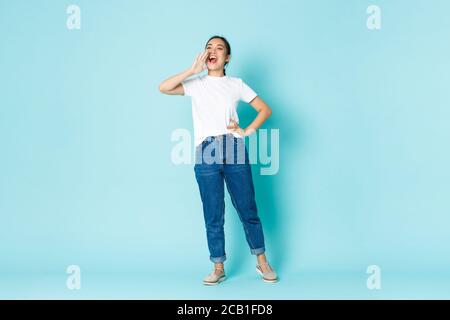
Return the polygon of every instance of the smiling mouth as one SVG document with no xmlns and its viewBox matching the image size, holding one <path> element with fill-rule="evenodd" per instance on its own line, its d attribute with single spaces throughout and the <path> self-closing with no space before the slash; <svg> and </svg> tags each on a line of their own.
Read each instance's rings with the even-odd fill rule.
<svg viewBox="0 0 450 320">
<path fill-rule="evenodd" d="M 208 60 L 209 63 L 212 64 L 216 63 L 217 62 L 217 58 L 215 57 L 209 57 Z"/>
</svg>

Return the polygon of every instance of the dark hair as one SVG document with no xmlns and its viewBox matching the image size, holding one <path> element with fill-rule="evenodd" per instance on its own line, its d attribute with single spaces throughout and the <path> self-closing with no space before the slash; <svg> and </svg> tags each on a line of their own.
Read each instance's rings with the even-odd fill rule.
<svg viewBox="0 0 450 320">
<path fill-rule="evenodd" d="M 227 51 L 227 55 L 231 55 L 231 48 L 229 43 L 225 37 L 217 35 L 213 35 L 215 36 L 210 37 L 206 43 L 205 47 L 205 49 L 208 44 L 210 40 L 217 38 L 222 40 L 225 44 Z M 224 75 L 226 75 L 225 68 L 226 65 L 227 67 L 228 62 L 225 62 L 223 71 L 224 73 Z"/>
</svg>

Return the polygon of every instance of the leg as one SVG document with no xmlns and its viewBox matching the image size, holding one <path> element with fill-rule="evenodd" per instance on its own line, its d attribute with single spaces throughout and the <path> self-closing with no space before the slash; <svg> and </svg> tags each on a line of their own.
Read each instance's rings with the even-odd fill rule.
<svg viewBox="0 0 450 320">
<path fill-rule="evenodd" d="M 225 209 L 224 194 L 224 181 L 222 167 L 220 164 L 210 164 L 200 163 L 194 165 L 195 174 L 199 189 L 202 202 L 207 239 L 210 256 L 210 260 L 215 263 L 220 267 L 221 262 L 223 270 L 223 263 L 226 259 L 225 248 L 224 223 L 224 213 Z"/>
<path fill-rule="evenodd" d="M 252 254 L 256 255 L 257 259 L 257 265 L 256 270 L 263 276 L 263 280 L 267 282 L 274 282 L 278 281 L 278 276 L 267 261 L 265 253 L 264 236 L 261 222 L 258 216 L 251 170 L 248 158 L 248 154 L 243 140 L 238 139 L 234 139 L 234 142 L 229 144 L 231 150 L 226 150 L 227 160 L 224 166 L 224 175 L 228 190 L 232 200 L 233 205 L 236 209 L 243 224 L 246 234 L 246 238 Z"/>
<path fill-rule="evenodd" d="M 233 205 L 237 211 L 244 228 L 246 239 L 250 248 L 251 254 L 258 255 L 265 252 L 264 238 L 262 226 L 259 216 L 258 216 L 253 182 L 251 168 L 248 162 L 248 156 L 246 148 L 242 149 L 245 153 L 246 160 L 243 164 L 236 161 L 239 156 L 239 148 L 236 148 L 238 142 L 244 143 L 235 138 L 235 143 L 233 143 L 235 150 L 233 157 L 235 161 L 230 164 L 227 158 L 227 164 L 224 164 L 224 176 Z"/>
</svg>

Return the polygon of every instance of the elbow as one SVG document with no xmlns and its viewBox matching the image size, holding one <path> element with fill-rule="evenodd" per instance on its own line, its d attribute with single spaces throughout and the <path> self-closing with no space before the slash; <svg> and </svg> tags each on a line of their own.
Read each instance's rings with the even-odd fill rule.
<svg viewBox="0 0 450 320">
<path fill-rule="evenodd" d="M 269 106 L 266 111 L 267 117 L 268 119 L 272 114 L 272 110 Z"/>
<path fill-rule="evenodd" d="M 167 94 L 169 90 L 167 89 L 167 85 L 166 87 L 165 81 L 164 81 L 160 83 L 158 87 L 159 92 L 162 93 Z"/>
</svg>

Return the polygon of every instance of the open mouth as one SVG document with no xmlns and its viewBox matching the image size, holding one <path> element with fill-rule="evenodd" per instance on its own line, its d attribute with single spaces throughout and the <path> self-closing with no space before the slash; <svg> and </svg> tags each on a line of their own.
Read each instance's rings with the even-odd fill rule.
<svg viewBox="0 0 450 320">
<path fill-rule="evenodd" d="M 208 58 L 208 62 L 211 64 L 213 64 L 217 62 L 217 57 L 213 56 L 211 56 Z"/>
</svg>

